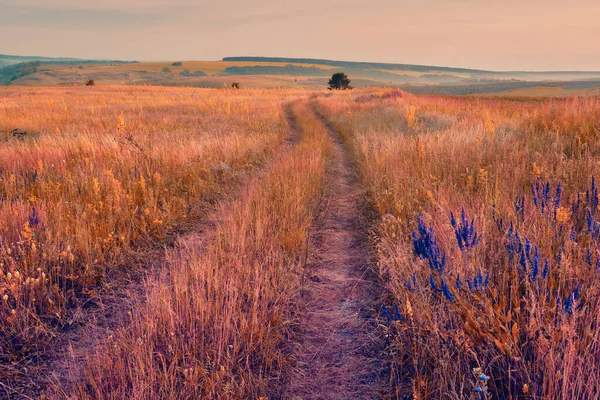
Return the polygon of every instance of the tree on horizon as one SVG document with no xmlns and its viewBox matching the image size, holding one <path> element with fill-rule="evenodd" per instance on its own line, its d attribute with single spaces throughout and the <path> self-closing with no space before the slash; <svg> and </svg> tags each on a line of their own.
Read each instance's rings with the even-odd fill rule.
<svg viewBox="0 0 600 400">
<path fill-rule="evenodd" d="M 354 88 L 350 85 L 351 81 L 346 74 L 342 72 L 337 72 L 339 73 L 334 73 L 328 83 L 328 90 L 349 90 Z"/>
</svg>

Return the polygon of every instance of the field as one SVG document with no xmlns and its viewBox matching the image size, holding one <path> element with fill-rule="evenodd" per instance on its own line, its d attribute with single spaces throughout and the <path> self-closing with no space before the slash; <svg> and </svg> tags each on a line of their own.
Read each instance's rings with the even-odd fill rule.
<svg viewBox="0 0 600 400">
<path fill-rule="evenodd" d="M 127 86 L 109 83 L 91 87 L 8 87 L 0 90 L 0 397 L 70 399 L 350 399 L 597 399 L 600 395 L 600 209 L 596 177 L 600 177 L 600 98 L 591 96 L 563 97 L 467 97 L 416 95 L 395 89 L 362 89 L 334 93 L 290 86 L 284 89 Z M 165 67 L 159 63 L 142 67 L 155 73 Z M 130 64 L 104 68 L 132 68 Z"/>
<path fill-rule="evenodd" d="M 228 88 L 235 82 L 244 88 L 267 89 L 281 88 L 290 89 L 319 90 L 325 87 L 330 76 L 337 71 L 349 74 L 355 88 L 394 88 L 416 94 L 505 96 L 509 97 L 522 96 L 534 97 L 539 96 L 565 97 L 577 95 L 595 95 L 600 87 L 600 71 L 568 71 L 538 72 L 516 71 L 492 71 L 419 65 L 337 61 L 333 60 L 258 57 L 227 57 L 222 60 L 210 61 L 183 60 L 178 62 L 166 61 L 139 62 L 100 60 L 54 59 L 50 58 L 5 56 L 0 54 L 0 85 L 36 87 L 41 86 L 80 86 L 92 79 L 96 85 L 147 85 L 208 88 Z M 9 64 L 2 69 L 2 62 Z"/>
</svg>

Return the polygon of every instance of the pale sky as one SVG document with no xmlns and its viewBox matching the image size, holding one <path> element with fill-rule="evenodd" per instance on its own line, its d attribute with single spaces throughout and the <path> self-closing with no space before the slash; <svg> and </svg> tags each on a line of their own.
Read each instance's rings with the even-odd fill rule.
<svg viewBox="0 0 600 400">
<path fill-rule="evenodd" d="M 227 56 L 245 55 L 322 58 L 352 61 L 390 62 L 502 70 L 600 70 L 600 0 L 295 0 L 99 0 L 0 0 L 0 53 L 4 54 L 138 60 L 215 60 Z"/>
</svg>

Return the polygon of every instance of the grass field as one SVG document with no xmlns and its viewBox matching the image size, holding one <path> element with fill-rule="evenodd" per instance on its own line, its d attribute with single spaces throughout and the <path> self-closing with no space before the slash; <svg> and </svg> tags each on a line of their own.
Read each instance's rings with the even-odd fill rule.
<svg viewBox="0 0 600 400">
<path fill-rule="evenodd" d="M 382 306 L 382 315 L 391 339 L 389 351 L 395 360 L 392 373 L 399 398 L 408 393 L 415 398 L 512 398 L 593 399 L 600 394 L 598 346 L 598 291 L 600 287 L 597 228 L 598 192 L 594 177 L 600 173 L 598 167 L 600 102 L 596 96 L 562 100 L 528 101 L 489 99 L 446 99 L 374 92 L 331 97 L 323 102 L 328 117 L 344 137 L 357 160 L 361 179 L 375 213 L 379 271 L 389 293 Z"/>
<path fill-rule="evenodd" d="M 0 130 L 2 134 L 0 190 L 1 194 L 2 264 L 0 290 L 4 300 L 1 311 L 0 352 L 2 381 L 21 372 L 20 367 L 37 357 L 61 329 L 77 322 L 77 311 L 96 299 L 98 290 L 122 267 L 137 269 L 149 262 L 144 254 L 151 248 L 162 245 L 174 229 L 178 229 L 204 215 L 207 208 L 237 179 L 263 163 L 270 153 L 280 145 L 287 129 L 282 103 L 298 94 L 294 92 L 242 91 L 120 87 L 105 87 L 88 91 L 80 89 L 29 89 L 3 90 L 0 96 Z M 24 138 L 15 137 L 8 132 L 16 127 L 25 132 Z"/>
<path fill-rule="evenodd" d="M 571 97 L 459 97 L 417 96 L 394 89 L 362 89 L 337 93 L 302 89 L 203 89 L 99 84 L 92 87 L 6 87 L 0 95 L 0 398 L 106 399 L 298 399 L 306 398 L 459 399 L 597 399 L 600 395 L 600 232 L 599 211 L 600 99 L 593 96 Z"/>
</svg>

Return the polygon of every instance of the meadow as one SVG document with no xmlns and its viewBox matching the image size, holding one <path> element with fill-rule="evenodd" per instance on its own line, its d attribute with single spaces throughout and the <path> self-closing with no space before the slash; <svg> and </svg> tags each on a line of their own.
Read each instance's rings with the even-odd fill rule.
<svg viewBox="0 0 600 400">
<path fill-rule="evenodd" d="M 82 309 L 98 301 L 99 291 L 109 282 L 115 281 L 120 272 L 133 273 L 152 263 L 150 249 L 162 246 L 176 230 L 189 229 L 231 185 L 263 163 L 287 135 L 284 101 L 296 93 L 271 91 L 213 91 L 186 89 L 118 87 L 90 90 L 64 89 L 6 89 L 0 95 L 0 128 L 2 144 L 0 151 L 0 227 L 2 231 L 0 293 L 2 298 L 0 336 L 1 382 L 25 373 L 22 367 L 35 361 L 64 329 L 77 324 Z M 16 137 L 10 133 L 15 127 L 26 134 Z"/>
<path fill-rule="evenodd" d="M 206 89 L 100 85 L 93 87 L 7 87 L 0 96 L 0 397 L 131 399 L 295 399 L 293 379 L 311 380 L 300 373 L 307 315 L 317 313 L 305 294 L 317 285 L 335 285 L 315 265 L 324 260 L 358 262 L 359 278 L 379 287 L 375 303 L 348 288 L 357 311 L 351 314 L 369 335 L 323 324 L 312 331 L 312 342 L 331 347 L 333 334 L 343 332 L 343 342 L 371 340 L 350 356 L 329 348 L 336 371 L 349 371 L 347 379 L 377 386 L 384 399 L 597 399 L 600 395 L 600 292 L 600 213 L 599 209 L 600 101 L 599 97 L 450 97 L 415 95 L 392 89 L 365 89 L 328 93 L 294 89 Z M 352 205 L 371 234 L 355 244 L 365 251 L 360 262 L 334 254 L 342 248 L 322 247 L 323 235 L 350 235 L 359 229 L 330 210 L 331 202 Z M 108 327 L 93 329 L 108 299 L 120 309 Z M 369 381 L 345 363 L 348 357 L 359 367 L 379 365 Z M 331 315 L 348 307 L 344 302 L 323 299 L 321 306 Z M 74 353 L 66 344 L 73 335 L 94 336 Z M 333 398 L 342 398 L 343 391 L 325 379 L 316 379 Z M 333 185 L 335 174 L 344 174 L 349 181 Z M 327 232 L 323 220 L 334 226 Z"/>
<path fill-rule="evenodd" d="M 499 398 L 592 399 L 600 396 L 599 313 L 600 264 L 598 234 L 598 175 L 600 102 L 596 96 L 558 99 L 509 99 L 416 97 L 405 93 L 375 91 L 330 97 L 323 101 L 324 114 L 344 137 L 358 164 L 359 174 L 376 217 L 374 223 L 380 277 L 388 290 L 380 311 L 390 339 L 389 352 L 393 358 L 392 376 L 397 398 Z"/>
</svg>

